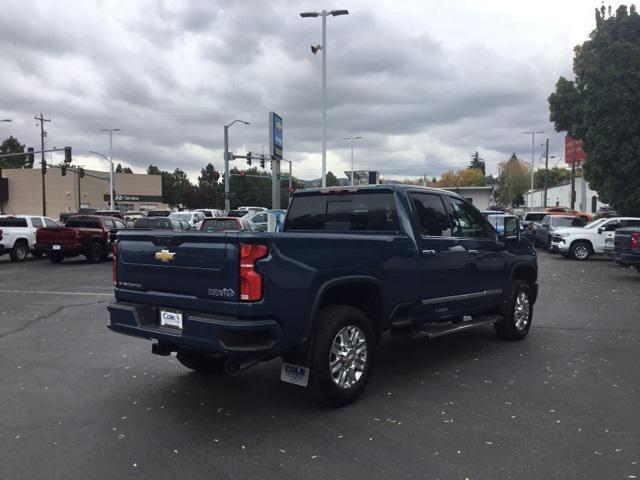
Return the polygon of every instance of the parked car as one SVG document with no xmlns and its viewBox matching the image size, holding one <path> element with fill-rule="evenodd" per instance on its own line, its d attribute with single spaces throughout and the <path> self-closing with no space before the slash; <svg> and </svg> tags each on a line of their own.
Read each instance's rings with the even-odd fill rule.
<svg viewBox="0 0 640 480">
<path fill-rule="evenodd" d="M 615 238 L 615 247 L 614 261 L 619 264 L 626 267 L 633 266 L 640 274 L 640 227 L 630 227 L 628 228 L 621 228 L 616 231 Z"/>
<path fill-rule="evenodd" d="M 615 255 L 615 236 L 617 232 L 616 230 L 613 237 L 609 237 L 605 238 L 605 241 L 603 249 L 603 254 L 607 257 L 611 259 L 614 259 Z"/>
<path fill-rule="evenodd" d="M 93 213 L 93 215 L 102 216 L 104 216 L 118 218 L 124 220 L 124 216 L 122 212 L 118 210 L 98 210 Z"/>
<path fill-rule="evenodd" d="M 251 223 L 253 231 L 257 231 L 266 232 L 268 229 L 268 211 L 249 211 L 249 213 L 241 218 Z"/>
<path fill-rule="evenodd" d="M 521 224 L 524 232 L 533 240 L 534 234 L 534 227 L 536 223 L 540 224 L 546 215 L 547 217 L 547 213 L 543 212 L 529 212 L 524 215 Z"/>
<path fill-rule="evenodd" d="M 587 224 L 583 218 L 571 215 L 546 215 L 540 224 L 535 224 L 534 229 L 534 245 L 550 248 L 553 232 L 560 228 L 565 228 L 569 227 L 582 228 Z"/>
<path fill-rule="evenodd" d="M 590 223 L 583 228 L 562 228 L 555 231 L 552 235 L 552 244 L 550 248 L 551 251 L 556 251 L 568 258 L 579 260 L 587 260 L 591 255 L 604 253 L 604 249 L 605 239 L 613 236 L 617 229 L 633 226 L 640 226 L 640 218 L 630 217 L 619 217 L 615 218 L 603 218 Z"/>
<path fill-rule="evenodd" d="M 43 252 L 36 249 L 36 233 L 39 228 L 48 227 L 57 227 L 58 225 L 56 221 L 48 217 L 23 215 L 12 216 L 6 215 L 0 215 L 0 256 L 9 254 L 12 262 L 21 262 L 25 260 L 30 252 L 37 257 L 41 256 Z"/>
<path fill-rule="evenodd" d="M 587 212 L 582 212 L 566 207 L 559 206 L 557 207 L 548 207 L 544 209 L 544 213 L 558 214 L 562 214 L 575 216 L 583 218 L 587 222 L 591 222 L 593 219 L 593 215 Z"/>
<path fill-rule="evenodd" d="M 135 221 L 133 228 L 137 229 L 171 230 L 176 231 L 184 231 L 193 230 L 190 224 L 185 221 L 175 219 L 166 217 L 144 217 Z"/>
<path fill-rule="evenodd" d="M 199 211 L 182 211 L 180 212 L 174 212 L 169 215 L 169 218 L 184 221 L 188 223 L 194 230 L 199 230 L 205 218 L 204 214 Z"/>
<path fill-rule="evenodd" d="M 505 214 L 501 211 L 482 211 L 481 213 L 496 230 L 498 234 L 503 233 L 504 225 L 504 219 L 507 217 L 514 217 L 513 215 L 509 215 Z"/>
<path fill-rule="evenodd" d="M 36 250 L 45 252 L 52 263 L 60 263 L 67 257 L 84 255 L 89 263 L 99 262 L 107 258 L 111 252 L 111 247 L 113 243 L 113 235 L 118 231 L 127 229 L 126 223 L 119 218 L 93 215 L 75 215 L 68 218 L 64 227 L 44 228 L 39 229 L 36 234 Z"/>
<path fill-rule="evenodd" d="M 214 209 L 197 209 L 193 211 L 196 211 L 201 212 L 204 214 L 205 218 L 222 217 L 224 216 L 224 212 L 222 210 Z"/>
<path fill-rule="evenodd" d="M 166 209 L 158 209 L 154 210 L 151 210 L 147 211 L 147 217 L 168 217 L 171 213 L 171 211 Z"/>
<path fill-rule="evenodd" d="M 519 221 L 516 217 L 505 218 L 505 234 L 500 236 L 472 204 L 453 192 L 406 185 L 373 185 L 354 188 L 310 189 L 294 193 L 282 233 L 240 232 L 232 234 L 176 232 L 160 240 L 134 231 L 119 232 L 114 264 L 115 303 L 109 305 L 110 320 L 108 326 L 112 331 L 153 340 L 152 353 L 166 356 L 176 351 L 178 361 L 188 368 L 199 371 L 223 370 L 234 375 L 260 362 L 282 357 L 281 380 L 311 388 L 320 400 L 334 407 L 352 403 L 363 391 L 369 379 L 376 345 L 383 339 L 383 332 L 430 338 L 484 325 L 493 325 L 500 339 L 523 340 L 529 331 L 538 290 L 536 253 L 530 241 L 520 237 Z"/>
<path fill-rule="evenodd" d="M 124 214 L 124 218 L 125 222 L 130 226 L 128 227 L 133 227 L 134 224 L 136 220 L 143 218 L 146 216 L 145 212 L 141 211 L 128 211 Z"/>
<path fill-rule="evenodd" d="M 606 206 L 603 206 L 597 209 L 595 216 L 597 218 L 606 218 L 617 217 L 619 216 L 617 212 L 610 207 Z"/>
<path fill-rule="evenodd" d="M 200 230 L 208 232 L 237 231 L 252 231 L 252 225 L 243 217 L 217 217 L 215 218 L 207 218 L 202 224 Z"/>
</svg>

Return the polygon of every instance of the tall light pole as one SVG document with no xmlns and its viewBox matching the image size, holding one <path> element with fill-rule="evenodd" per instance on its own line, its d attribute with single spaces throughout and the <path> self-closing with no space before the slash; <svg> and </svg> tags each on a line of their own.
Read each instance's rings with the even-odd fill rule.
<svg viewBox="0 0 640 480">
<path fill-rule="evenodd" d="M 251 123 L 238 119 L 236 119 L 227 125 L 224 125 L 224 165 L 225 169 L 224 180 L 224 190 L 225 210 L 228 212 L 230 209 L 230 182 L 229 167 L 230 155 L 228 143 L 228 130 L 234 123 L 239 122 L 248 125 Z"/>
<path fill-rule="evenodd" d="M 543 131 L 529 131 L 527 132 L 523 132 L 523 134 L 531 135 L 532 142 L 531 159 L 531 186 L 530 190 L 533 191 L 534 187 L 534 179 L 535 161 L 534 157 L 535 153 L 535 135 L 538 134 L 542 134 L 545 132 Z"/>
<path fill-rule="evenodd" d="M 119 128 L 109 128 L 107 129 L 101 129 L 101 131 L 109 132 L 110 150 L 109 156 L 110 170 L 110 210 L 114 211 L 114 176 L 113 153 L 113 132 L 122 130 Z"/>
<path fill-rule="evenodd" d="M 362 136 L 357 136 L 355 137 L 343 137 L 343 139 L 348 140 L 350 140 L 351 144 L 351 186 L 355 185 L 354 180 L 354 140 L 364 139 L 363 138 Z"/>
<path fill-rule="evenodd" d="M 12 122 L 12 120 L 10 119 L 0 119 L 0 122 Z"/>
<path fill-rule="evenodd" d="M 312 53 L 316 54 L 318 50 L 322 50 L 322 92 L 323 102 L 322 113 L 323 119 L 322 142 L 322 188 L 326 187 L 326 160 L 327 138 L 327 117 L 326 72 L 326 19 L 329 15 L 333 16 L 348 15 L 348 10 L 323 10 L 320 12 L 306 12 L 300 13 L 300 17 L 307 18 L 322 17 L 322 44 L 319 46 L 311 46 Z"/>
</svg>

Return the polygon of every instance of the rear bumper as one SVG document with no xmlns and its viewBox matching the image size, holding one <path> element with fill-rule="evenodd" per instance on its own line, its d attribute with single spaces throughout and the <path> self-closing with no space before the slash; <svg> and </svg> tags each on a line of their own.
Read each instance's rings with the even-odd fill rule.
<svg viewBox="0 0 640 480">
<path fill-rule="evenodd" d="M 82 253 L 82 246 L 76 245 L 55 244 L 56 245 L 60 246 L 60 249 L 53 249 L 54 244 L 48 244 L 40 243 L 36 243 L 34 249 L 34 250 L 48 254 L 48 253 L 53 252 L 60 252 L 66 255 L 70 256 L 74 256 Z"/>
<path fill-rule="evenodd" d="M 622 253 L 620 254 L 614 254 L 613 258 L 616 263 L 623 266 L 640 266 L 640 254 L 626 254 Z"/>
<path fill-rule="evenodd" d="M 159 307 L 125 302 L 116 302 L 107 306 L 111 317 L 107 327 L 115 332 L 155 340 L 177 349 L 181 348 L 219 355 L 250 356 L 255 354 L 276 355 L 281 352 L 283 343 L 283 330 L 274 319 L 247 320 L 235 317 L 210 315 L 198 312 L 183 311 L 183 329 L 179 330 L 171 327 L 159 326 Z"/>
</svg>

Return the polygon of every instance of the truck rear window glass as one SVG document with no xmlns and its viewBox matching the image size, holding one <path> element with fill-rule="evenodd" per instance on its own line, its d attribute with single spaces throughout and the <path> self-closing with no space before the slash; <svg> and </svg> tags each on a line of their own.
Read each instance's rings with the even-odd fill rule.
<svg viewBox="0 0 640 480">
<path fill-rule="evenodd" d="M 0 227 L 27 227 L 27 220 L 24 218 L 0 218 Z"/>
<path fill-rule="evenodd" d="M 154 218 L 142 218 L 137 220 L 134 224 L 135 229 L 141 228 L 158 229 L 163 229 L 172 230 L 172 220 L 166 217 L 156 217 Z"/>
<path fill-rule="evenodd" d="M 70 217 L 67 221 L 65 225 L 67 227 L 76 228 L 99 229 L 101 228 L 99 221 L 96 219 L 90 219 L 74 217 Z"/>
<path fill-rule="evenodd" d="M 241 230 L 240 229 L 238 222 L 234 220 L 219 219 L 219 220 L 212 219 L 210 220 L 205 220 L 201 229 L 201 230 L 209 232 L 219 232 L 232 230 L 233 231 Z"/>
<path fill-rule="evenodd" d="M 303 195 L 295 197 L 289 210 L 284 231 L 399 231 L 399 225 L 393 192 L 371 192 L 361 191 L 353 193 L 338 193 Z"/>
</svg>

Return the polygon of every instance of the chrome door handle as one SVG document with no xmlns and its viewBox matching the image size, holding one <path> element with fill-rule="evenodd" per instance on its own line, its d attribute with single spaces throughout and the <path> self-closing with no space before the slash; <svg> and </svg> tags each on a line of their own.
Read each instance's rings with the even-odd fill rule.
<svg viewBox="0 0 640 480">
<path fill-rule="evenodd" d="M 436 255 L 436 251 L 434 250 L 426 249 L 428 250 L 422 250 L 422 254 L 425 255 L 431 256 Z"/>
<path fill-rule="evenodd" d="M 479 251 L 474 249 L 470 249 L 469 251 L 468 249 L 468 253 L 472 255 L 476 255 L 480 252 Z"/>
</svg>

